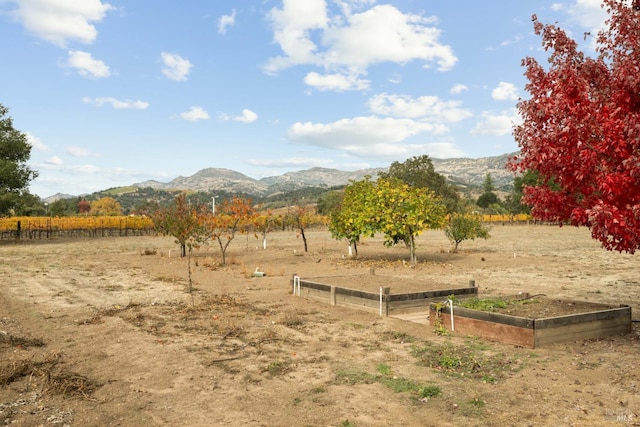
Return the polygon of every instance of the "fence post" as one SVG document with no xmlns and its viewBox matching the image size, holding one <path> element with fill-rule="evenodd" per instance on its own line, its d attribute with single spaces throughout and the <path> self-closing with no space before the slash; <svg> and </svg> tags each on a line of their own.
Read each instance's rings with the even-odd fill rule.
<svg viewBox="0 0 640 427">
<path fill-rule="evenodd" d="M 379 315 L 382 317 L 387 317 L 389 312 L 389 303 L 390 287 L 380 287 Z"/>
<path fill-rule="evenodd" d="M 336 304 L 336 287 L 332 285 L 330 288 L 330 305 L 335 306 Z"/>
</svg>

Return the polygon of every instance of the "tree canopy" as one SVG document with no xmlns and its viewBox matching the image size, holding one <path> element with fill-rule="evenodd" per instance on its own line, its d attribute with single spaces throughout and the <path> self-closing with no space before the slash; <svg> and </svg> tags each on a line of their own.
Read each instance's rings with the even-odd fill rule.
<svg viewBox="0 0 640 427">
<path fill-rule="evenodd" d="M 510 161 L 510 167 L 517 172 L 532 170 L 538 174 L 537 184 L 524 186 L 523 202 L 532 206 L 532 215 L 541 219 L 565 222 L 590 228 L 593 238 L 599 240 L 606 249 L 634 253 L 640 245 L 640 14 L 637 7 L 618 0 L 602 0 L 609 15 L 605 29 L 597 34 L 596 57 L 592 58 L 579 51 L 577 43 L 556 25 L 542 24 L 534 15 L 532 19 L 535 33 L 541 37 L 544 49 L 550 53 L 546 69 L 532 57 L 524 58 L 525 75 L 529 81 L 526 88 L 531 98 L 519 102 L 517 106 L 524 122 L 514 128 L 514 136 L 521 149 L 520 154 Z"/>
<path fill-rule="evenodd" d="M 459 208 L 460 197 L 455 186 L 448 184 L 444 176 L 436 172 L 432 161 L 427 154 L 420 156 L 415 156 L 402 163 L 396 161 L 391 164 L 388 171 L 379 173 L 379 176 L 384 179 L 389 179 L 393 178 L 398 179 L 411 186 L 421 188 L 425 188 L 435 193 L 436 196 L 440 197 L 445 204 L 448 212 L 456 212 Z"/>
<path fill-rule="evenodd" d="M 38 176 L 38 173 L 30 168 L 26 163 L 30 157 L 32 147 L 28 142 L 27 135 L 17 130 L 13 126 L 13 119 L 8 115 L 8 109 L 0 104 L 0 216 L 8 214 L 12 208 L 16 206 L 20 197 L 28 193 L 28 186 L 30 182 Z"/>
<path fill-rule="evenodd" d="M 409 250 L 411 264 L 416 265 L 415 238 L 426 229 L 443 227 L 446 213 L 446 208 L 441 199 L 428 189 L 412 186 L 398 179 L 389 179 L 379 178 L 374 184 L 368 177 L 363 180 L 352 182 L 345 190 L 345 196 L 340 209 L 335 211 L 331 216 L 330 229 L 334 238 L 346 238 L 354 247 L 362 235 L 371 236 L 378 232 L 384 232 L 387 246 L 403 242 Z"/>
</svg>

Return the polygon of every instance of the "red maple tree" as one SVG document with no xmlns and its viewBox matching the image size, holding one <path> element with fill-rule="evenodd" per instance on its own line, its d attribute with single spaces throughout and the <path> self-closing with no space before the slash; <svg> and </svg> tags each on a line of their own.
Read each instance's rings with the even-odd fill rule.
<svg viewBox="0 0 640 427">
<path fill-rule="evenodd" d="M 532 206 L 532 214 L 539 219 L 564 222 L 590 228 L 593 238 L 599 240 L 606 249 L 634 253 L 640 246 L 640 11 L 640 2 L 635 0 L 633 6 L 621 0 L 602 0 L 609 15 L 605 29 L 597 34 L 596 57 L 592 58 L 579 51 L 577 43 L 558 26 L 541 24 L 535 15 L 532 19 L 535 33 L 541 37 L 544 49 L 549 53 L 549 65 L 546 69 L 530 56 L 522 61 L 529 81 L 526 88 L 531 98 L 519 102 L 517 106 L 524 122 L 514 128 L 514 136 L 521 149 L 520 154 L 510 160 L 509 167 L 516 172 L 535 171 L 539 177 L 537 185 L 525 187 L 523 202 Z"/>
</svg>

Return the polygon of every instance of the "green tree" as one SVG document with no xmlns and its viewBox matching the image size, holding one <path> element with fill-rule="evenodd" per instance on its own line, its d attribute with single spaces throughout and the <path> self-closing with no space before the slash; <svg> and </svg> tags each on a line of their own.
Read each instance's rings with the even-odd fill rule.
<svg viewBox="0 0 640 427">
<path fill-rule="evenodd" d="M 338 208 L 342 202 L 344 195 L 344 190 L 332 190 L 319 198 L 317 203 L 316 210 L 319 215 L 329 215 Z"/>
<path fill-rule="evenodd" d="M 436 172 L 432 162 L 428 155 L 415 156 L 402 163 L 394 162 L 390 165 L 388 172 L 379 173 L 379 176 L 384 179 L 396 178 L 401 180 L 410 186 L 429 189 L 444 202 L 449 213 L 459 211 L 460 196 L 455 186 L 448 184 L 444 176 Z"/>
<path fill-rule="evenodd" d="M 453 252 L 456 253 L 460 243 L 466 240 L 474 240 L 478 238 L 486 239 L 490 237 L 489 230 L 482 222 L 481 218 L 477 215 L 460 214 L 456 213 L 451 216 L 448 223 L 445 225 L 444 229 L 446 237 L 454 244 Z"/>
<path fill-rule="evenodd" d="M 375 190 L 376 198 L 375 204 L 377 212 L 375 219 L 376 227 L 386 235 L 386 244 L 390 246 L 403 241 L 410 252 L 410 261 L 412 266 L 416 266 L 417 260 L 416 255 L 415 238 L 425 230 L 441 228 L 444 224 L 447 207 L 433 192 L 417 187 L 411 186 L 397 179 L 378 179 Z"/>
<path fill-rule="evenodd" d="M 524 194 L 524 188 L 527 186 L 534 186 L 538 184 L 539 178 L 539 174 L 533 170 L 528 170 L 514 178 L 512 193 L 508 196 L 505 204 L 508 210 L 512 214 L 517 214 L 524 213 L 529 214 L 531 211 L 531 207 L 522 203 L 522 198 Z"/>
<path fill-rule="evenodd" d="M 490 173 L 487 173 L 484 180 L 483 185 L 483 192 L 478 199 L 476 203 L 478 206 L 484 209 L 488 209 L 495 205 L 499 205 L 500 201 L 496 193 L 494 192 L 495 188 Z"/>
<path fill-rule="evenodd" d="M 376 231 L 376 223 L 371 220 L 375 215 L 377 207 L 374 200 L 375 194 L 375 184 L 371 181 L 369 175 L 365 179 L 358 181 L 351 181 L 344 191 L 344 196 L 341 204 L 330 213 L 329 229 L 335 239 L 346 239 L 357 257 L 358 253 L 357 245 L 360 241 L 361 236 L 373 236 Z"/>
<path fill-rule="evenodd" d="M 13 119 L 8 115 L 8 109 L 0 104 L 0 217 L 9 214 L 11 209 L 17 205 L 20 198 L 28 193 L 28 186 L 30 182 L 38 176 L 38 173 L 30 168 L 26 164 L 30 157 L 32 147 L 28 142 L 27 135 L 17 130 L 13 126 Z"/>
</svg>

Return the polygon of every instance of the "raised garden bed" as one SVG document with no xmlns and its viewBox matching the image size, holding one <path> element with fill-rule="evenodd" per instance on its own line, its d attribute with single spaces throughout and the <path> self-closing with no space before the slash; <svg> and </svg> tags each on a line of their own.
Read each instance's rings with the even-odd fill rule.
<svg viewBox="0 0 640 427">
<path fill-rule="evenodd" d="M 629 333 L 632 327 L 631 307 L 627 305 L 615 306 L 588 302 L 561 300 L 540 296 L 531 298 L 511 299 L 480 299 L 468 300 L 462 304 L 472 308 L 463 307 L 454 302 L 453 307 L 453 324 L 451 318 L 451 306 L 433 302 L 430 307 L 430 325 L 440 329 L 452 330 L 456 333 L 477 336 L 500 342 L 534 348 L 554 343 L 569 342 Z"/>
<path fill-rule="evenodd" d="M 416 280 L 408 278 L 398 278 L 371 274 L 369 275 L 330 276 L 305 279 L 295 275 L 291 280 L 292 291 L 293 295 L 322 301 L 331 305 L 344 306 L 374 312 L 383 316 L 420 311 L 428 311 L 432 302 L 441 301 L 448 296 L 454 295 L 458 298 L 477 296 L 478 289 L 473 282 L 466 286 L 449 286 L 418 281 L 412 284 L 412 288 L 418 287 L 421 291 L 413 292 L 392 293 L 395 283 L 401 289 L 408 289 L 407 282 Z"/>
</svg>

